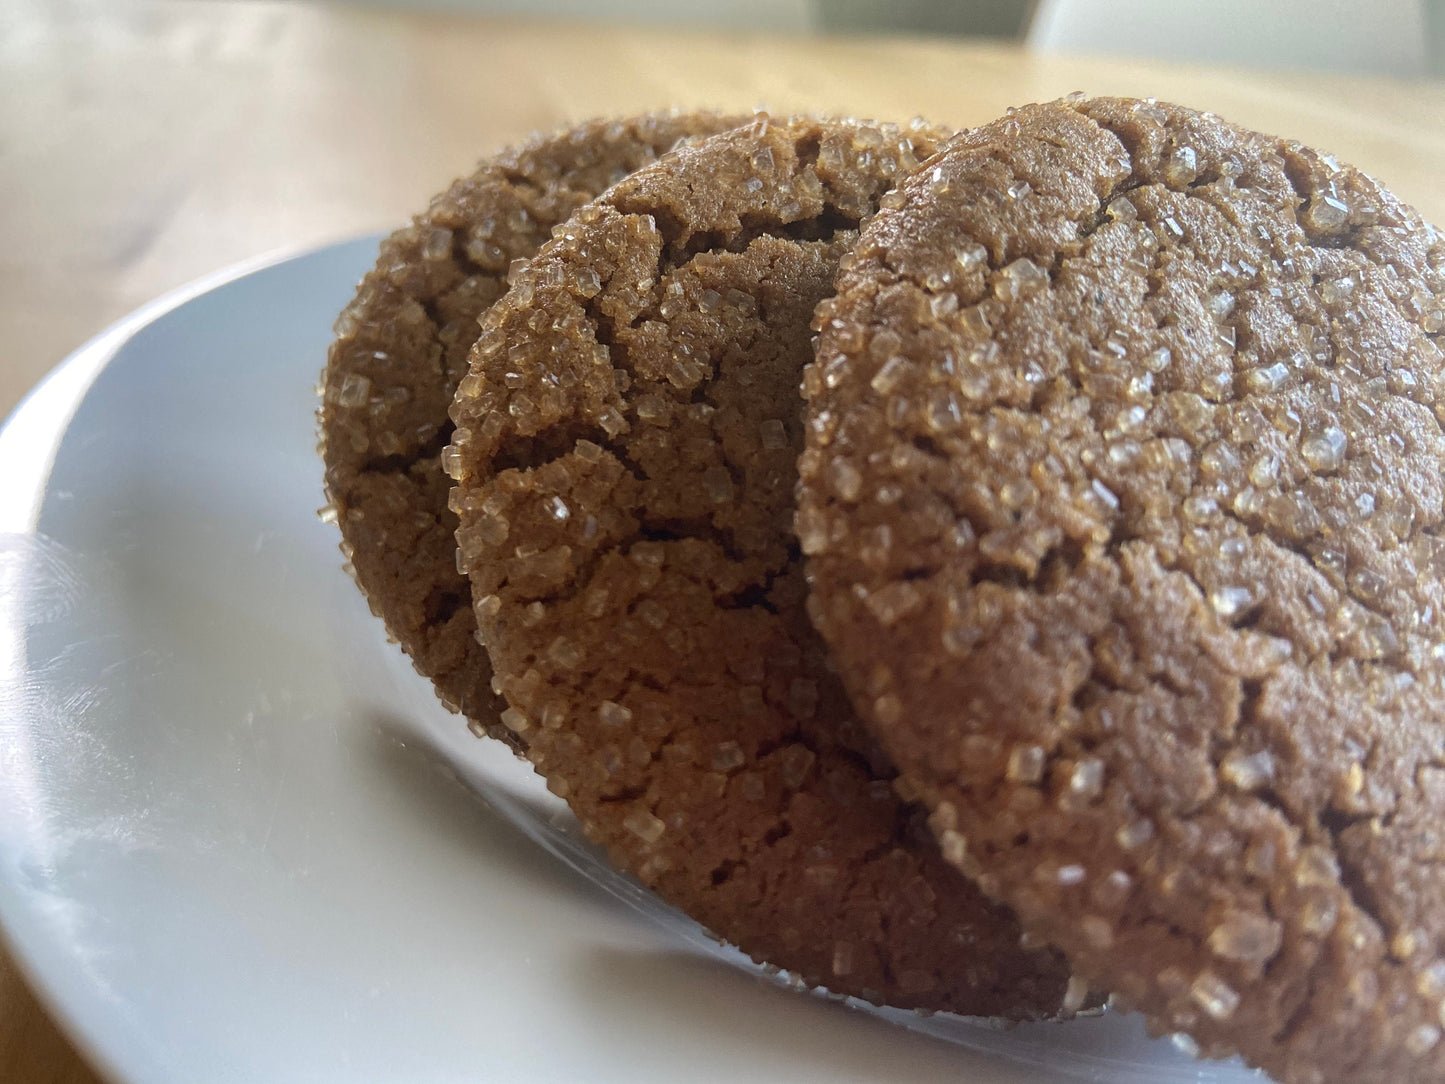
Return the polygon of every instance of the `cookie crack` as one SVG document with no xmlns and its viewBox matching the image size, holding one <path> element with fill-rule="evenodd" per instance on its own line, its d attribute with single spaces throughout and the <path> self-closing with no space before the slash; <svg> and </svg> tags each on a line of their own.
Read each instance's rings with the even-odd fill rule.
<svg viewBox="0 0 1445 1084">
<path fill-rule="evenodd" d="M 1368 226 L 1351 224 L 1336 232 L 1328 233 L 1311 226 L 1303 220 L 1302 214 L 1320 194 L 1311 183 L 1306 164 L 1296 148 L 1290 148 L 1282 155 L 1284 175 L 1298 198 L 1293 208 L 1294 221 L 1311 246 L 1320 249 L 1339 249 L 1348 248 L 1359 253 L 1358 241 L 1363 231 Z"/>
<path fill-rule="evenodd" d="M 744 565 L 748 561 L 738 546 L 733 532 L 729 528 L 715 526 L 709 519 L 660 517 L 643 514 L 639 518 L 640 527 L 637 536 L 618 543 L 620 547 L 637 540 L 658 541 L 665 542 L 690 540 L 715 543 L 722 552 L 725 558 L 736 565 Z M 770 587 L 772 582 L 770 577 L 764 584 L 753 585 L 757 587 Z"/>
<path fill-rule="evenodd" d="M 468 252 L 468 239 L 462 230 L 452 229 L 450 260 L 462 274 L 464 279 L 473 276 L 488 276 L 506 282 L 503 275 L 483 268 Z M 425 305 L 435 300 L 435 298 L 421 299 L 416 299 Z M 433 319 L 439 329 L 442 322 Z M 429 216 L 427 220 L 429 225 L 434 225 Z M 453 292 L 458 288 L 454 286 L 447 293 Z M 484 314 L 478 313 L 478 320 Z M 434 315 L 429 311 L 428 316 Z"/>
<path fill-rule="evenodd" d="M 596 792 L 594 800 L 601 806 L 638 802 L 646 796 L 650 789 L 650 778 L 648 783 L 636 784 L 622 787 L 610 792 L 602 790 Z M 647 804 L 648 811 L 655 813 L 655 805 Z"/>
<path fill-rule="evenodd" d="M 740 216 L 740 226 L 736 231 L 712 230 L 688 234 L 686 240 L 667 240 L 667 232 L 662 230 L 665 242 L 656 270 L 658 280 L 687 268 L 701 257 L 743 253 L 758 240 L 765 238 L 798 243 L 835 241 L 843 234 L 857 232 L 860 219 L 826 203 L 822 214 L 788 223 L 775 216 L 760 212 L 748 212 Z"/>
<path fill-rule="evenodd" d="M 1222 517 L 1241 526 L 1249 540 L 1263 540 L 1297 556 L 1312 570 L 1318 570 L 1315 558 L 1304 544 L 1293 539 L 1272 534 L 1263 524 L 1244 517 L 1221 504 L 1219 511 Z M 1394 627 L 1393 619 L 1366 599 L 1357 595 L 1347 582 L 1340 586 L 1327 579 L 1331 586 L 1344 598 L 1354 602 L 1367 612 Z M 1396 671 L 1408 669 L 1403 660 L 1404 652 L 1403 644 L 1398 650 L 1378 658 L 1358 659 L 1361 663 L 1388 667 Z M 1191 563 L 1161 561 L 1161 566 L 1188 576 L 1197 589 L 1207 597 L 1208 593 L 1197 576 Z M 1328 660 L 1333 663 L 1356 656 L 1343 654 L 1337 637 L 1327 650 L 1303 657 L 1308 661 Z M 1303 491 L 1297 487 L 1280 493 L 1298 493 Z M 1233 629 L 1242 628 L 1241 623 L 1227 626 Z M 1299 645 L 1291 641 L 1291 648 L 1299 650 Z M 1393 658 L 1400 660 L 1392 663 L 1388 661 Z"/>
<path fill-rule="evenodd" d="M 618 460 L 637 482 L 646 482 L 650 476 L 630 454 L 623 439 L 600 433 L 594 424 L 577 425 L 575 419 L 561 419 L 527 438 L 515 438 L 490 456 L 489 471 L 494 476 L 508 469 L 532 470 L 567 453 L 583 437 L 594 441 Z M 642 515 L 635 535 L 617 541 L 607 552 L 621 550 L 635 540 L 675 541 L 690 537 L 717 545 L 727 559 L 737 565 L 748 564 L 734 530 L 716 523 L 711 517 L 686 519 L 652 519 Z M 583 312 L 594 329 L 595 340 L 607 348 L 610 363 L 634 379 L 638 377 L 617 317 L 603 310 L 601 293 L 582 301 Z M 815 233 L 832 238 L 840 229 L 856 229 L 857 220 L 841 214 L 838 222 L 829 222 L 821 215 L 792 227 L 746 229 L 734 236 L 750 243 L 763 235 L 794 239 Z M 759 606 L 775 614 L 777 610 L 768 597 L 776 580 L 798 557 L 794 553 L 778 568 L 768 573 L 762 581 L 717 599 L 723 607 L 733 609 Z M 601 557 L 601 552 L 591 555 L 568 579 L 570 591 L 553 591 L 542 598 L 561 601 L 575 596 Z M 735 493 L 745 490 L 745 468 L 720 451 L 718 462 L 727 472 Z M 717 379 L 711 376 L 688 390 L 687 403 L 708 402 Z M 654 209 L 663 217 L 657 228 L 664 234 L 680 235 L 681 223 L 667 224 L 668 208 Z M 655 283 L 661 281 L 666 263 L 660 254 Z M 682 402 L 669 385 L 661 387 L 676 402 Z M 636 324 L 653 306 L 648 304 L 631 323 Z M 642 213 L 634 209 L 620 207 L 626 214 Z M 688 262 L 701 254 L 691 253 Z"/>
<path fill-rule="evenodd" d="M 592 550 L 567 578 L 565 590 L 561 586 L 527 601 L 569 601 L 585 590 L 600 561 L 610 553 L 624 552 L 635 542 L 696 540 L 715 544 L 726 559 L 735 565 L 744 566 L 748 560 L 731 529 L 713 523 L 710 517 L 674 518 L 655 516 L 634 509 L 638 528 L 606 547 Z M 635 481 L 645 484 L 650 476 L 621 440 L 610 436 L 594 424 L 570 419 L 566 423 L 553 425 L 526 439 L 524 447 L 512 440 L 495 451 L 487 463 L 489 479 L 510 471 L 531 472 L 570 453 L 580 440 L 589 440 L 614 457 Z M 791 558 L 769 574 L 762 583 L 750 585 L 730 595 L 717 596 L 720 605 L 745 597 L 751 601 L 724 607 L 737 608 L 756 603 L 777 612 L 765 596 L 795 558 Z M 732 465 L 725 462 L 737 490 L 741 485 Z M 497 586 L 498 591 L 510 585 L 510 577 L 503 576 Z M 499 552 L 495 560 L 506 560 Z"/>
<path fill-rule="evenodd" d="M 1349 861 L 1340 843 L 1340 834 L 1353 824 L 1371 819 L 1369 814 L 1352 815 L 1327 807 L 1314 816 L 1298 818 L 1269 787 L 1243 793 L 1228 787 L 1222 780 L 1221 761 L 1243 731 L 1252 727 L 1256 712 L 1252 705 L 1263 695 L 1262 681 L 1238 679 L 1242 694 L 1239 721 L 1232 736 L 1210 735 L 1210 758 L 1216 781 L 1216 792 L 1193 810 L 1170 809 L 1170 817 L 1180 823 L 1188 823 L 1216 815 L 1219 804 L 1226 802 L 1252 802 L 1272 810 L 1283 822 L 1301 833 L 1308 842 L 1324 843 L 1340 869 L 1338 884 L 1356 910 L 1388 934 L 1388 925 L 1383 921 L 1379 907 L 1362 871 Z M 1315 986 L 1327 970 L 1323 952 L 1305 970 L 1309 992 L 1272 1038 L 1281 1046 L 1286 1046 L 1310 1014 Z M 1099 671 L 1097 659 L 1090 651 L 1091 669 L 1075 691 L 1110 683 Z M 1050 760 L 1072 756 L 1088 747 L 1079 735 L 1066 741 Z M 1172 936 L 1186 938 L 1201 950 L 1204 940 L 1170 924 Z M 1140 806 L 1141 813 L 1157 817 L 1161 811 L 1151 806 Z M 1166 680 L 1165 684 L 1176 697 L 1184 692 Z M 1163 674 L 1150 674 L 1151 681 L 1168 677 Z"/>
<path fill-rule="evenodd" d="M 1257 530 L 1258 524 L 1252 524 L 1221 503 L 1220 510 L 1223 515 L 1244 527 L 1249 537 L 1263 537 L 1299 555 L 1311 569 L 1316 567 L 1314 557 L 1303 545 L 1289 538 L 1277 538 L 1266 531 Z M 1080 227 L 1080 237 L 1088 237 L 1099 227 L 1106 216 L 1108 205 L 1121 196 L 1145 186 L 1142 182 L 1133 182 L 1132 177 L 1137 170 L 1131 154 L 1131 179 L 1111 190 L 1107 198 L 1102 199 L 1091 223 Z M 1394 627 L 1394 620 L 1346 582 L 1335 589 L 1367 612 Z M 1242 330 L 1237 319 L 1242 307 L 1237 301 L 1230 319 L 1221 323 L 1235 330 L 1235 343 L 1230 355 L 1236 360 L 1233 368 L 1237 377 L 1239 373 L 1238 360 L 1242 348 L 1247 350 L 1247 341 L 1241 341 Z M 1202 200 L 1217 210 L 1223 210 L 1216 201 L 1195 190 L 1198 184 L 1179 187 L 1165 184 L 1166 190 Z M 1417 527 L 1398 542 L 1405 546 L 1415 538 L 1428 532 L 1428 527 L 1439 525 L 1433 521 L 1425 527 Z M 1104 544 L 1110 552 L 1116 552 L 1122 541 L 1111 525 L 1110 539 Z M 1216 400 L 1218 406 L 1244 402 L 1248 396 L 1230 395 Z M 1099 127 L 1111 133 L 1124 144 L 1123 135 L 1108 125 L 1095 120 Z M 1076 374 L 1069 370 L 1066 376 L 1075 392 L 1081 387 Z M 1160 266 L 1161 249 L 1155 248 L 1151 276 Z M 1051 287 L 1056 281 L 1056 268 L 1062 268 L 1063 259 L 1059 259 L 1049 273 Z M 1186 573 L 1203 590 L 1191 569 L 1176 565 L 1175 570 Z M 1304 493 L 1304 486 L 1294 486 L 1287 490 L 1281 489 L 1280 494 Z M 1445 426 L 1432 410 L 1431 415 L 1438 431 L 1445 432 Z M 1299 209 L 1297 205 L 1294 209 L 1295 222 L 1303 232 L 1306 228 L 1299 218 Z M 1386 392 L 1395 397 L 1414 402 L 1409 396 Z M 1396 671 L 1404 668 L 1402 660 L 1392 664 Z M 1250 288 L 1246 294 L 1253 295 L 1259 292 L 1257 288 Z M 1291 176 L 1291 183 L 1300 191 L 1295 177 Z M 1083 252 L 1069 255 L 1073 258 L 1083 256 Z M 1399 653 L 1403 655 L 1403 644 Z"/>
<path fill-rule="evenodd" d="M 442 451 L 451 442 L 453 427 L 449 421 L 424 444 L 411 452 L 374 457 L 363 462 L 356 470 L 357 475 L 384 475 L 410 473 L 414 468 L 428 460 L 438 458 Z"/>
<path fill-rule="evenodd" d="M 733 878 L 737 873 L 746 871 L 747 867 L 746 861 L 742 859 L 726 858 L 710 872 L 710 882 L 713 887 L 721 887 Z"/>
</svg>

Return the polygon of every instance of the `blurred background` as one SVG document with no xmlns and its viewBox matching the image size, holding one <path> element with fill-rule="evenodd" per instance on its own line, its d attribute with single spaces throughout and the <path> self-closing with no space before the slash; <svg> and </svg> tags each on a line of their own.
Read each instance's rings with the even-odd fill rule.
<svg viewBox="0 0 1445 1084">
<path fill-rule="evenodd" d="M 1207 4 L 1185 0 L 350 0 L 368 6 L 726 28 L 841 33 L 882 32 L 982 37 L 1023 41 L 1036 50 L 1204 61 L 1262 68 L 1304 68 L 1410 76 L 1445 73 L 1445 0 L 1211 0 Z"/>
</svg>

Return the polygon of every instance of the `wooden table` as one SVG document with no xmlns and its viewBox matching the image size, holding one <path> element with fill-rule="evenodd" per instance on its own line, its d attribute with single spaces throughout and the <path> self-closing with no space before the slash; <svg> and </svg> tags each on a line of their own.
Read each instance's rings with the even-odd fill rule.
<svg viewBox="0 0 1445 1084">
<path fill-rule="evenodd" d="M 556 25 L 249 0 L 51 4 L 45 0 L 0 1 L 0 414 L 66 353 L 131 308 L 202 273 L 263 252 L 312 245 L 398 223 L 485 151 L 568 119 L 669 105 L 747 108 L 763 102 L 776 112 L 810 109 L 901 119 L 920 113 L 957 126 L 983 122 L 1012 105 L 1080 90 L 1171 98 L 1324 147 L 1373 172 L 1438 223 L 1445 217 L 1445 85 L 1305 74 L 1269 75 L 1172 67 L 1140 62 L 1045 58 L 994 45 L 910 40 L 799 40 Z M 55 1029 L 0 949 L 0 1080 L 44 1084 L 96 1081 Z"/>
</svg>

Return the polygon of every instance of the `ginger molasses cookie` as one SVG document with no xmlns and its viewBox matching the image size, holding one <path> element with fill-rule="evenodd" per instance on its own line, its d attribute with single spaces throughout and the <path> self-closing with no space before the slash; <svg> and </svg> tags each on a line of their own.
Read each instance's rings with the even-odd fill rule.
<svg viewBox="0 0 1445 1084">
<path fill-rule="evenodd" d="M 1440 235 L 1372 179 L 1302 145 L 1245 131 L 1209 115 L 1145 101 L 1095 100 L 1031 106 L 950 142 L 869 225 L 834 300 L 818 310 L 821 340 L 805 384 L 810 416 L 797 530 L 811 573 L 815 615 L 860 712 L 928 807 L 945 856 L 1065 953 L 1082 976 L 1212 1056 L 1237 1051 L 1286 1082 L 1420 1082 L 1445 1080 L 1445 541 L 1443 537 L 1445 254 Z"/>
<path fill-rule="evenodd" d="M 1058 1012 L 1068 977 L 1055 954 L 1022 952 L 1016 923 L 943 862 L 921 819 L 896 799 L 886 767 L 857 722 L 805 614 L 805 588 L 790 522 L 803 420 L 796 386 L 812 354 L 810 318 L 879 198 L 941 138 L 932 128 L 760 118 L 752 125 L 679 150 L 616 186 L 567 222 L 487 315 L 453 409 L 455 445 L 443 456 L 458 484 L 459 548 L 499 687 L 510 704 L 502 719 L 525 739 L 528 757 L 618 865 L 745 952 L 831 990 L 889 1004 L 1018 1018 Z"/>
<path fill-rule="evenodd" d="M 619 121 L 598 121 L 503 152 L 436 198 L 427 211 L 383 242 L 377 263 L 339 319 L 325 372 L 321 422 L 326 486 L 357 581 L 374 610 L 448 705 L 492 733 L 515 737 L 495 721 L 502 706 L 489 687 L 491 674 L 484 650 L 477 644 L 468 586 L 455 565 L 455 517 L 445 506 L 450 485 L 436 459 L 452 433 L 447 413 L 482 314 L 504 291 L 512 261 L 530 257 L 564 218 L 613 183 L 671 148 L 678 140 L 724 130 L 747 120 L 702 114 L 656 114 Z"/>
</svg>

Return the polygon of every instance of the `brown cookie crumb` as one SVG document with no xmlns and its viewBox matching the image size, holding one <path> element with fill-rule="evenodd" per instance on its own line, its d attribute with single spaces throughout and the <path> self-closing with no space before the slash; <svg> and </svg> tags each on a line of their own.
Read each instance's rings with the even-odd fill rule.
<svg viewBox="0 0 1445 1084">
<path fill-rule="evenodd" d="M 1290 1084 L 1441 1081 L 1445 1069 L 1445 544 L 1443 525 L 1445 252 L 1440 235 L 1371 178 L 1298 144 L 1255 134 L 1187 109 L 1139 101 L 1099 100 L 1032 106 L 949 143 L 872 222 L 820 321 L 819 355 L 805 382 L 810 417 L 797 528 L 812 576 L 815 615 L 854 699 L 905 777 L 922 792 L 946 855 L 1069 957 L 1081 974 L 1145 1013 L 1153 1030 L 1189 1033 L 1207 1056 L 1239 1052 Z"/>
<path fill-rule="evenodd" d="M 525 737 L 528 756 L 616 863 L 746 953 L 836 991 L 890 1004 L 1024 1019 L 1058 1010 L 1068 977 L 1054 953 L 1021 951 L 1017 924 L 942 861 L 919 816 L 895 797 L 889 770 L 857 723 L 805 613 L 800 557 L 790 531 L 797 456 L 804 440 L 797 382 L 812 354 L 809 323 L 817 302 L 830 294 L 837 266 L 893 181 L 941 138 L 933 128 L 758 118 L 753 125 L 680 150 L 632 176 L 570 219 L 487 316 L 453 409 L 456 443 L 443 456 L 457 481 L 458 543 L 507 710 L 502 719 Z"/>
<path fill-rule="evenodd" d="M 491 666 L 476 640 L 469 585 L 455 567 L 455 516 L 446 506 L 450 485 L 436 459 L 452 435 L 447 412 L 479 329 L 477 319 L 504 292 L 511 263 L 528 258 L 574 210 L 635 169 L 654 160 L 682 139 L 723 131 L 747 119 L 706 114 L 650 114 L 619 121 L 597 121 L 502 152 L 433 200 L 429 209 L 383 242 L 377 263 L 339 318 L 325 373 L 320 423 L 328 493 L 353 573 L 374 611 L 449 707 L 460 711 L 478 728 L 515 742 L 515 736 L 496 722 L 503 703 L 490 691 Z"/>
</svg>

